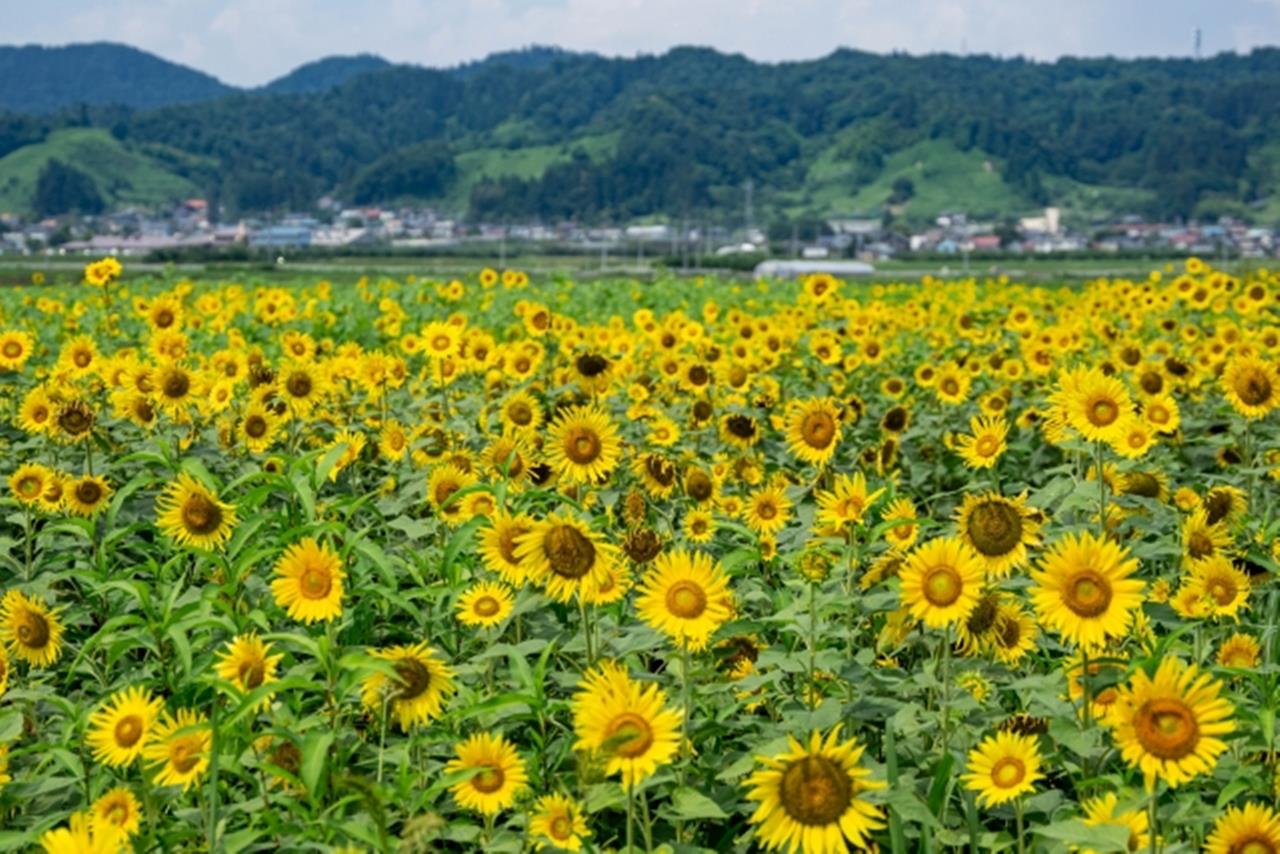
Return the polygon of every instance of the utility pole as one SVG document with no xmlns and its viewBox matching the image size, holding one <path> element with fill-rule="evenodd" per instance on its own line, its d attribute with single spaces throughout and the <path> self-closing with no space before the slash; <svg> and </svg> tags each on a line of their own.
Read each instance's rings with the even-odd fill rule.
<svg viewBox="0 0 1280 854">
<path fill-rule="evenodd" d="M 747 179 L 744 185 L 745 195 L 745 227 L 748 239 L 753 228 L 753 199 L 754 181 L 751 179 Z"/>
<path fill-rule="evenodd" d="M 1194 31 L 1194 57 L 1197 61 L 1201 59 L 1202 43 L 1202 31 L 1198 26 Z"/>
</svg>

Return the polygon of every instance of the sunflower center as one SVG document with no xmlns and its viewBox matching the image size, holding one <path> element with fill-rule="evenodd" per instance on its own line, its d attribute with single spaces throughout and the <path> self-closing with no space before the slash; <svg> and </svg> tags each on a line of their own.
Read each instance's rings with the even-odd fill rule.
<svg viewBox="0 0 1280 854">
<path fill-rule="evenodd" d="M 140 717 L 132 714 L 123 717 L 117 722 L 113 730 L 113 738 L 118 747 L 127 748 L 133 747 L 140 739 L 143 733 L 143 725 Z"/>
<path fill-rule="evenodd" d="M 3 353 L 6 358 L 15 359 L 22 355 L 23 351 L 22 345 L 14 341 L 5 341 L 3 349 Z"/>
<path fill-rule="evenodd" d="M 830 446 L 835 439 L 836 425 L 834 420 L 827 412 L 814 412 L 805 416 L 801 426 L 801 433 L 805 441 L 810 447 L 821 450 Z"/>
<path fill-rule="evenodd" d="M 180 399 L 186 396 L 190 389 L 190 381 L 186 374 L 180 371 L 175 371 L 170 373 L 166 376 L 162 385 L 162 391 L 165 396 L 174 399 Z"/>
<path fill-rule="evenodd" d="M 572 580 L 582 578 L 590 571 L 595 562 L 596 550 L 594 544 L 576 528 L 570 525 L 559 525 L 548 531 L 544 539 L 544 549 L 552 571 L 563 578 Z"/>
<path fill-rule="evenodd" d="M 606 741 L 613 744 L 613 754 L 629 759 L 633 759 L 644 754 L 653 743 L 654 738 L 652 728 L 644 718 L 632 712 L 626 712 L 615 717 L 608 727 Z"/>
<path fill-rule="evenodd" d="M 25 498 L 32 498 L 38 496 L 43 490 L 43 485 L 42 480 L 39 476 L 33 475 L 24 475 L 17 483 L 14 490 L 21 496 Z"/>
<path fill-rule="evenodd" d="M 783 772 L 779 788 L 779 799 L 788 816 L 798 823 L 807 826 L 820 826 L 833 825 L 842 817 L 852 802 L 853 786 L 848 774 L 844 769 L 825 756 L 813 755 L 792 762 Z"/>
<path fill-rule="evenodd" d="M 1206 557 L 1212 555 L 1215 551 L 1215 546 L 1212 538 L 1204 532 L 1196 531 L 1189 538 L 1187 547 L 1189 556 L 1195 559 Z"/>
<path fill-rule="evenodd" d="M 966 621 L 965 626 L 969 633 L 975 636 L 982 636 L 994 626 L 999 614 L 999 599 L 994 595 L 988 594 L 981 597 Z"/>
<path fill-rule="evenodd" d="M 109 824 L 119 827 L 123 825 L 127 820 L 129 816 L 129 812 L 128 808 L 124 803 L 118 802 L 114 802 L 109 805 L 105 811 L 104 817 Z"/>
<path fill-rule="evenodd" d="M 991 774 L 992 782 L 999 788 L 1006 789 L 1013 788 L 1023 781 L 1026 771 L 1024 763 L 1018 758 L 1005 756 L 998 760 L 992 769 Z"/>
<path fill-rule="evenodd" d="M 395 699 L 402 701 L 410 701 L 422 695 L 427 689 L 431 682 L 431 675 L 429 669 L 421 662 L 415 659 L 403 659 L 395 663 L 394 667 L 400 686 L 395 694 Z"/>
<path fill-rule="evenodd" d="M 960 597 L 963 586 L 962 580 L 959 574 L 952 566 L 936 566 L 927 571 L 923 581 L 922 590 L 924 597 L 933 605 L 939 607 L 946 607 L 953 603 Z"/>
<path fill-rule="evenodd" d="M 975 506 L 969 518 L 968 533 L 973 546 L 982 554 L 989 557 L 996 557 L 1006 555 L 1016 549 L 1021 542 L 1023 530 L 1022 517 L 1015 507 L 1006 502 L 993 500 L 984 502 Z"/>
<path fill-rule="evenodd" d="M 891 432 L 901 432 L 906 426 L 907 415 L 906 410 L 900 407 L 896 407 L 886 414 L 883 424 L 884 428 Z"/>
<path fill-rule="evenodd" d="M 1238 591 L 1235 583 L 1229 578 L 1222 577 L 1220 578 L 1215 578 L 1208 584 L 1208 592 L 1218 605 L 1224 607 L 1231 604 L 1236 597 Z"/>
<path fill-rule="evenodd" d="M 183 524 L 189 533 L 197 535 L 206 535 L 216 531 L 220 528 L 223 518 L 222 510 L 217 503 L 202 495 L 192 494 L 183 504 L 181 513 Z"/>
<path fill-rule="evenodd" d="M 299 591 L 304 598 L 317 600 L 327 598 L 332 588 L 332 577 L 327 568 L 320 566 L 308 566 L 301 573 L 299 577 Z"/>
<path fill-rule="evenodd" d="M 47 620 L 40 614 L 32 610 L 26 610 L 22 615 L 20 624 L 17 629 L 17 637 L 22 646 L 29 649 L 42 649 L 50 642 L 50 630 Z"/>
<path fill-rule="evenodd" d="M 475 601 L 472 608 L 475 614 L 482 617 L 490 617 L 495 615 L 500 611 L 500 606 L 497 600 L 491 596 L 483 596 Z"/>
<path fill-rule="evenodd" d="M 90 480 L 86 480 L 77 484 L 74 491 L 77 500 L 82 504 L 88 506 L 94 506 L 102 499 L 102 489 L 97 482 Z"/>
<path fill-rule="evenodd" d="M 725 427 L 730 434 L 740 439 L 747 440 L 751 439 L 755 436 L 756 430 L 755 420 L 748 416 L 742 415 L 730 415 L 725 422 Z"/>
<path fill-rule="evenodd" d="M 1199 728 L 1192 710 L 1181 700 L 1174 698 L 1155 698 L 1144 703 L 1135 716 L 1134 725 L 1136 737 L 1146 751 L 1160 759 L 1179 760 L 1193 753 L 1199 741 Z"/>
<path fill-rule="evenodd" d="M 532 422 L 533 418 L 531 409 L 526 404 L 517 402 L 508 406 L 507 411 L 508 418 L 515 424 L 519 426 L 527 426 Z"/>
<path fill-rule="evenodd" d="M 609 364 L 606 358 L 597 354 L 582 354 L 576 360 L 576 366 L 579 373 L 583 376 L 589 378 L 595 377 L 603 373 L 607 369 Z"/>
<path fill-rule="evenodd" d="M 1270 839 L 1262 836 L 1250 836 L 1235 842 L 1229 850 L 1231 854 L 1276 854 L 1277 849 Z"/>
<path fill-rule="evenodd" d="M 681 580 L 671 586 L 668 590 L 665 598 L 667 609 L 671 614 L 680 618 L 690 620 L 698 618 L 706 610 L 708 603 L 706 594 L 700 585 L 688 580 Z"/>
<path fill-rule="evenodd" d="M 68 435 L 77 436 L 89 431 L 93 425 L 93 413 L 83 404 L 75 401 L 60 411 L 58 418 L 58 425 Z"/>
<path fill-rule="evenodd" d="M 192 739 L 181 739 L 171 748 L 170 757 L 170 764 L 180 774 L 190 773 L 198 763 L 200 758 L 198 748 Z"/>
<path fill-rule="evenodd" d="M 245 422 L 244 427 L 245 434 L 251 438 L 256 439 L 262 438 L 268 431 L 268 426 L 265 418 L 260 415 L 255 414 L 248 417 Z"/>
<path fill-rule="evenodd" d="M 441 334 L 434 337 L 431 344 L 432 348 L 438 352 L 446 352 L 452 347 L 452 340 L 446 335 Z"/>
<path fill-rule="evenodd" d="M 1022 629 L 1020 621 L 1006 615 L 997 620 L 995 635 L 998 644 L 1004 649 L 1009 650 L 1016 649 L 1022 639 Z"/>
<path fill-rule="evenodd" d="M 519 525 L 507 525 L 498 535 L 498 549 L 505 561 L 512 565 L 519 564 L 519 559 L 515 553 L 517 539 L 528 533 L 527 528 Z"/>
<path fill-rule="evenodd" d="M 940 384 L 940 388 L 944 395 L 951 396 L 956 396 L 959 392 L 959 383 L 955 380 L 951 378 L 946 378 Z"/>
<path fill-rule="evenodd" d="M 75 353 L 73 360 L 77 367 L 82 368 L 88 367 L 92 361 L 92 354 L 84 349 Z"/>
<path fill-rule="evenodd" d="M 568 816 L 564 815 L 557 815 L 550 820 L 548 827 L 548 834 L 552 839 L 561 840 L 567 840 L 571 837 L 573 828 L 572 823 Z"/>
<path fill-rule="evenodd" d="M 1251 406 L 1257 406 L 1267 402 L 1272 397 L 1272 386 L 1268 378 L 1260 372 L 1251 372 L 1235 380 L 1236 393 L 1244 403 Z"/>
<path fill-rule="evenodd" d="M 313 386 L 311 378 L 306 373 L 293 373 L 286 383 L 286 387 L 291 396 L 298 398 L 304 398 L 311 393 Z"/>
<path fill-rule="evenodd" d="M 1136 472 L 1128 475 L 1125 484 L 1125 493 L 1132 495 L 1154 499 L 1159 497 L 1160 491 L 1160 484 L 1157 478 L 1148 472 Z"/>
<path fill-rule="evenodd" d="M 1098 427 L 1106 427 L 1114 423 L 1119 418 L 1120 409 L 1116 402 L 1109 398 L 1097 398 L 1087 403 L 1087 417 L 1091 424 Z"/>
<path fill-rule="evenodd" d="M 984 435 L 979 437 L 975 443 L 975 449 L 978 455 L 982 457 L 992 457 L 998 454 L 1000 449 L 1000 443 L 998 439 L 991 435 Z"/>
<path fill-rule="evenodd" d="M 1082 570 L 1073 576 L 1064 589 L 1064 604 L 1077 615 L 1083 617 L 1096 617 L 1107 611 L 1112 599 L 1112 589 L 1109 581 L 1098 572 L 1091 570 Z"/>
<path fill-rule="evenodd" d="M 564 440 L 564 450 L 567 456 L 575 463 L 579 465 L 587 465 L 598 459 L 601 453 L 602 445 L 599 436 L 593 431 L 586 429 L 578 429 L 571 432 Z"/>
<path fill-rule="evenodd" d="M 675 467 L 669 461 L 655 455 L 651 455 L 646 459 L 645 467 L 650 477 L 661 486 L 665 488 L 671 485 L 675 478 Z"/>
<path fill-rule="evenodd" d="M 265 673 L 264 662 L 260 660 L 243 661 L 239 666 L 238 671 L 239 679 L 246 689 L 251 690 L 261 686 L 265 679 Z"/>
<path fill-rule="evenodd" d="M 159 328 L 167 328 L 173 324 L 175 320 L 174 314 L 169 309 L 162 309 L 156 313 L 154 320 L 154 325 Z"/>
<path fill-rule="evenodd" d="M 687 494 L 700 503 L 711 497 L 714 487 L 710 478 L 704 471 L 696 470 L 687 476 L 685 486 Z"/>
</svg>

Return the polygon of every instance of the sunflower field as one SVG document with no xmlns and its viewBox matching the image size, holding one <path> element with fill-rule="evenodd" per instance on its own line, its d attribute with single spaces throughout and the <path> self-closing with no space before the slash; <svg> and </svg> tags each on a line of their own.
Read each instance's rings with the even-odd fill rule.
<svg viewBox="0 0 1280 854">
<path fill-rule="evenodd" d="M 797 283 L 693 279 L 575 281 L 488 270 L 449 283 L 419 277 L 268 283 L 130 275 L 112 258 L 89 264 L 81 280 L 0 290 L 0 851 L 752 851 L 1280 852 L 1277 532 L 1280 274 L 1215 271 L 1194 258 L 1143 277 L 1041 287 L 1000 278 L 867 283 L 816 275 Z"/>
</svg>

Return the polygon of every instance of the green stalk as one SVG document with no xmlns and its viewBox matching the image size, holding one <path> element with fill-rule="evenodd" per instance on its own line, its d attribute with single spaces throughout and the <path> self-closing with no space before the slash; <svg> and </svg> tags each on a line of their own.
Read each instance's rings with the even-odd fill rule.
<svg viewBox="0 0 1280 854">
<path fill-rule="evenodd" d="M 1023 799 L 1020 797 L 1015 800 L 1014 808 L 1016 820 L 1017 848 L 1018 854 L 1025 854 L 1025 847 L 1024 812 Z"/>
</svg>

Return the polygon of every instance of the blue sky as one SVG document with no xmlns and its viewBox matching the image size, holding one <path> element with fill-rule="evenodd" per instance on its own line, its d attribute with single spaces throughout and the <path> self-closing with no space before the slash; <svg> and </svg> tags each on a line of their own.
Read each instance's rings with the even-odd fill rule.
<svg viewBox="0 0 1280 854">
<path fill-rule="evenodd" d="M 1191 55 L 1194 28 L 1201 27 L 1205 54 L 1280 44 L 1280 0 L 890 0 L 453 0 L 77 0 L 0 0 L 4 11 L 0 42 L 58 44 L 96 40 L 125 42 L 200 69 L 236 85 L 260 85 L 310 59 L 337 53 L 375 52 L 395 61 L 444 66 L 536 42 L 621 56 L 658 52 L 678 44 L 701 44 L 769 61 L 814 58 L 842 45 L 881 52 L 981 52 L 1049 59 L 1064 55 Z"/>
</svg>

